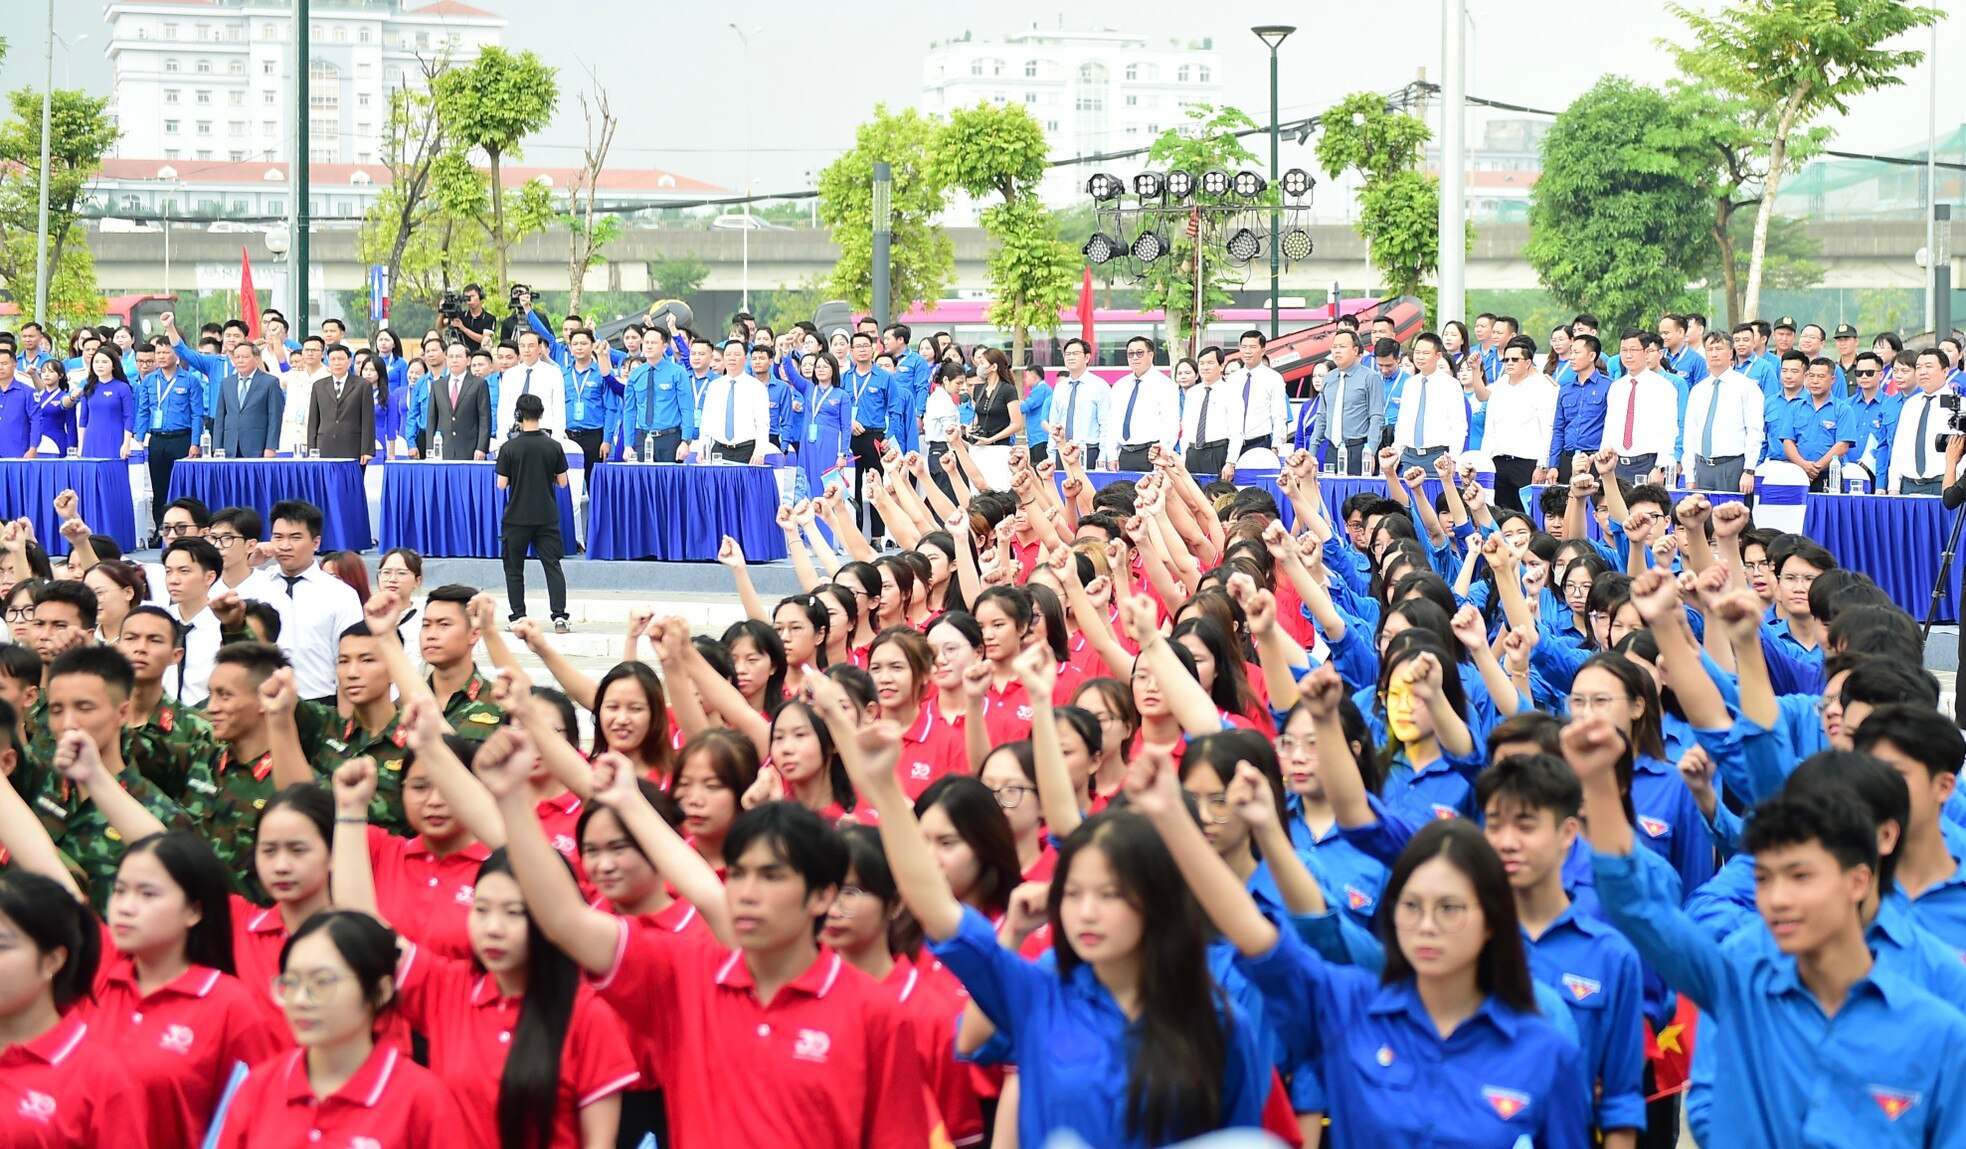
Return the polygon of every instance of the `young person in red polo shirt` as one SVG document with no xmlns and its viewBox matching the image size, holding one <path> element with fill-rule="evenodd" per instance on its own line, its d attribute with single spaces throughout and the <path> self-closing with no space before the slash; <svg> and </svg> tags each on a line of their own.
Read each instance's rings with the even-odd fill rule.
<svg viewBox="0 0 1966 1149">
<path fill-rule="evenodd" d="M 931 684 L 933 656 L 928 639 L 912 628 L 897 626 L 880 632 L 870 646 L 868 670 L 874 681 L 883 719 L 895 722 L 903 731 L 902 779 L 912 799 L 917 797 L 935 781 L 948 774 L 969 774 L 963 730 L 922 704 Z"/>
<path fill-rule="evenodd" d="M 665 932 L 588 908 L 577 899 L 571 877 L 556 861 L 515 778 L 522 778 L 532 755 L 530 740 L 553 734 L 504 732 L 481 751 L 477 769 L 500 800 L 516 874 L 543 932 L 598 980 L 595 988 L 657 1047 L 675 1149 L 801 1144 L 920 1149 L 929 1136 L 924 1077 L 913 1026 L 878 983 L 820 946 L 816 934 L 847 873 L 847 849 L 820 817 L 790 802 L 767 802 L 740 815 L 727 837 L 728 886 L 720 888 L 711 869 L 644 803 L 615 755 L 597 759 L 595 800 L 614 808 L 666 876 L 703 914 L 716 938 Z"/>
<path fill-rule="evenodd" d="M 222 1116 L 218 1149 L 477 1149 L 452 1092 L 434 1073 L 416 1064 L 393 1043 L 377 1041 L 374 1033 L 390 1026 L 395 995 L 396 935 L 368 914 L 331 909 L 315 915 L 297 929 L 282 956 L 282 972 L 275 988 L 298 1048 L 256 1066 L 238 1088 Z"/>
</svg>

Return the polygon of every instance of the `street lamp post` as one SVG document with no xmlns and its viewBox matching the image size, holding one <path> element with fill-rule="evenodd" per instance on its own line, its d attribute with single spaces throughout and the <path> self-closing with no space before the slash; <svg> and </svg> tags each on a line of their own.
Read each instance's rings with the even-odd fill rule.
<svg viewBox="0 0 1966 1149">
<path fill-rule="evenodd" d="M 1439 237 L 1437 315 L 1431 319 L 1434 331 L 1449 320 L 1462 319 L 1465 307 L 1466 214 L 1465 195 L 1466 164 L 1465 143 L 1466 73 L 1466 0 L 1443 0 L 1443 62 L 1442 161 L 1438 215 Z"/>
<path fill-rule="evenodd" d="M 1278 243 L 1280 228 L 1279 206 L 1280 150 L 1279 126 L 1279 65 L 1278 54 L 1281 43 L 1296 30 L 1294 26 L 1266 25 L 1253 28 L 1252 32 L 1268 46 L 1270 54 L 1270 160 L 1269 185 L 1273 199 L 1270 210 L 1269 243 L 1270 271 L 1270 338 L 1274 340 L 1279 336 L 1280 255 Z"/>
<path fill-rule="evenodd" d="M 163 218 L 163 283 L 162 294 L 168 296 L 170 292 L 170 230 L 173 201 L 179 175 L 174 167 L 167 165 L 158 170 L 158 180 L 166 186 L 162 212 Z"/>
<path fill-rule="evenodd" d="M 749 34 L 734 21 L 727 25 L 739 38 L 742 45 L 742 72 L 747 82 L 739 86 L 743 94 L 744 116 L 744 145 L 742 205 L 745 222 L 742 232 L 742 310 L 749 311 L 748 252 L 749 234 L 751 229 L 750 212 L 751 177 L 750 172 L 751 144 L 751 102 L 749 98 L 749 80 L 752 75 L 749 66 L 749 53 L 750 35 L 763 30 L 757 27 Z"/>
<path fill-rule="evenodd" d="M 46 324 L 50 277 L 49 256 L 51 153 L 51 117 L 54 37 L 54 0 L 48 0 L 47 11 L 48 30 L 45 45 L 45 78 L 41 109 L 38 204 L 38 229 L 36 259 L 35 321 Z"/>
</svg>

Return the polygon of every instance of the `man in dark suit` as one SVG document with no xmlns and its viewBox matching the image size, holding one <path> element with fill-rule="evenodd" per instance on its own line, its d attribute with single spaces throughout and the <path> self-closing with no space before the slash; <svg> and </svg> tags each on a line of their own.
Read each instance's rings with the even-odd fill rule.
<svg viewBox="0 0 1966 1149">
<path fill-rule="evenodd" d="M 485 460 L 489 449 L 491 421 L 490 393 L 487 379 L 469 374 L 469 349 L 458 341 L 446 347 L 446 373 L 431 380 L 430 394 L 432 431 L 443 436 L 443 458 L 447 460 Z"/>
<path fill-rule="evenodd" d="M 213 428 L 213 447 L 230 459 L 274 457 L 278 445 L 285 398 L 278 378 L 261 369 L 257 347 L 242 340 L 229 355 L 234 372 L 214 383 L 219 392 L 218 413 Z"/>
<path fill-rule="evenodd" d="M 307 428 L 307 442 L 310 453 L 323 458 L 356 458 L 363 466 L 371 459 L 374 441 L 374 396 L 368 386 L 350 374 L 352 354 L 344 344 L 335 344 L 327 350 L 326 360 L 330 376 L 314 384 L 310 392 Z"/>
</svg>

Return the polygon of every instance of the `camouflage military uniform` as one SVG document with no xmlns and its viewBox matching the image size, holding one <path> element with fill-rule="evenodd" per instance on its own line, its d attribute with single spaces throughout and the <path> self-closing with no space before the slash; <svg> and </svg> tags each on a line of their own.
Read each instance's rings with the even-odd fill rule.
<svg viewBox="0 0 1966 1149">
<path fill-rule="evenodd" d="M 402 802 L 402 776 L 407 749 L 408 732 L 401 724 L 400 709 L 378 732 L 371 734 L 353 717 L 343 719 L 338 735 L 324 738 L 320 757 L 314 761 L 331 776 L 334 769 L 348 760 L 365 756 L 372 758 L 377 766 L 377 789 L 369 811 L 369 822 L 394 834 L 407 837 L 413 833 L 406 820 Z"/>
<path fill-rule="evenodd" d="M 123 760 L 153 783 L 175 805 L 190 812 L 212 796 L 210 767 L 216 756 L 208 722 L 202 722 L 203 740 L 189 734 L 177 738 L 154 722 L 141 727 L 125 727 L 121 741 Z M 47 722 L 45 707 L 39 702 L 30 712 L 29 741 L 25 763 L 50 776 L 55 776 L 56 737 Z M 188 711 L 178 708 L 170 724 L 175 728 Z M 196 780 L 202 780 L 201 795 L 192 793 Z"/>
<path fill-rule="evenodd" d="M 504 712 L 491 699 L 491 684 L 474 669 L 466 683 L 450 697 L 443 712 L 444 719 L 462 737 L 475 741 L 483 741 L 504 721 Z"/>
<path fill-rule="evenodd" d="M 138 762 L 139 768 L 168 795 L 183 804 L 185 788 L 197 767 L 203 767 L 208 774 L 218 757 L 218 745 L 209 719 L 201 712 L 165 694 L 154 716 L 138 729 L 146 733 L 161 751 L 163 762 L 148 764 Z"/>
<path fill-rule="evenodd" d="M 117 869 L 127 843 L 80 788 L 50 771 L 39 778 L 29 802 L 59 851 L 80 870 L 91 903 L 99 913 L 105 913 Z M 170 830 L 195 830 L 194 818 L 139 772 L 126 765 L 118 779 L 130 794 Z M 126 741 L 133 732 L 125 731 Z"/>
</svg>

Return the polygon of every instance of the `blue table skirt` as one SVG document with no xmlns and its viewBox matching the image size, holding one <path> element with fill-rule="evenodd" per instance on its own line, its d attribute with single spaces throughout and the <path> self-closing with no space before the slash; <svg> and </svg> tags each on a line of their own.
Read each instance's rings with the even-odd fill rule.
<svg viewBox="0 0 1966 1149">
<path fill-rule="evenodd" d="M 502 520 L 508 496 L 497 488 L 495 461 L 400 461 L 384 465 L 377 548 L 408 547 L 427 557 L 468 557 L 493 558 L 501 556 Z M 570 554 L 577 538 L 574 506 L 569 488 L 556 488 L 562 537 Z"/>
<path fill-rule="evenodd" d="M 166 502 L 183 496 L 197 497 L 215 511 L 224 506 L 250 506 L 259 512 L 269 534 L 272 528 L 270 510 L 275 503 L 285 499 L 301 499 L 321 509 L 325 518 L 321 549 L 367 551 L 374 543 L 361 467 L 355 460 L 291 459 L 235 460 L 186 459 L 175 465 Z"/>
<path fill-rule="evenodd" d="M 770 467 L 724 464 L 610 464 L 594 468 L 589 477 L 588 557 L 597 560 L 656 559 L 666 561 L 714 561 L 723 536 L 735 537 L 749 561 L 758 562 L 787 558 L 784 536 L 775 519 L 781 500 L 776 472 Z"/>
<path fill-rule="evenodd" d="M 65 553 L 68 548 L 59 532 L 60 520 L 52 504 L 63 490 L 74 490 L 78 497 L 78 513 L 94 532 L 112 537 L 126 552 L 137 548 L 135 509 L 127 459 L 38 459 L 0 459 L 0 521 L 27 517 L 33 522 L 36 540 L 53 554 Z"/>
<path fill-rule="evenodd" d="M 1379 477 L 1343 477 L 1321 474 L 1319 487 L 1329 520 L 1335 527 L 1342 524 L 1341 506 L 1345 500 L 1361 492 L 1383 495 L 1388 490 L 1384 479 Z M 1276 471 L 1239 469 L 1236 481 L 1237 487 L 1262 489 L 1270 494 L 1278 504 L 1280 521 L 1288 528 L 1294 529 L 1295 511 L 1289 499 L 1278 487 Z M 1096 490 L 1123 479 L 1138 483 L 1144 473 L 1094 470 L 1087 475 Z M 1425 482 L 1425 498 L 1436 500 L 1440 493 L 1438 478 Z"/>
<path fill-rule="evenodd" d="M 1913 496 L 1809 494 L 1806 499 L 1803 534 L 1827 548 L 1842 566 L 1869 574 L 1897 605 L 1922 622 L 1931 606 L 1932 593 L 1952 516 L 1938 496 Z M 1959 617 L 1957 599 L 1962 566 L 1956 561 L 1941 599 L 1938 622 L 1953 622 Z"/>
</svg>

